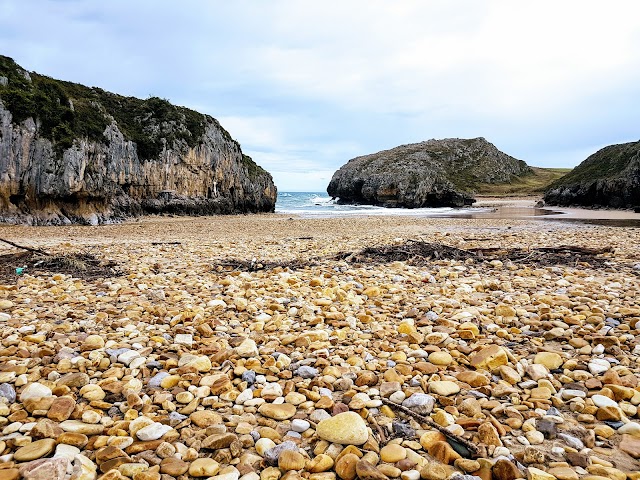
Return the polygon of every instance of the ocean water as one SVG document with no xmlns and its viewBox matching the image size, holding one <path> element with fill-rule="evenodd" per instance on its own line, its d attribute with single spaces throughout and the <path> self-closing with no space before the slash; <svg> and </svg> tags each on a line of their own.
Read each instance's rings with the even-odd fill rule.
<svg viewBox="0 0 640 480">
<path fill-rule="evenodd" d="M 418 208 L 414 209 L 398 208 L 389 208 L 366 205 L 339 205 L 324 192 L 278 192 L 276 204 L 276 213 L 294 215 L 300 215 L 306 217 L 330 217 L 353 216 L 396 215 L 427 217 L 444 217 L 469 215 L 487 209 L 471 208 L 451 208 L 447 207 L 437 208 Z"/>
</svg>

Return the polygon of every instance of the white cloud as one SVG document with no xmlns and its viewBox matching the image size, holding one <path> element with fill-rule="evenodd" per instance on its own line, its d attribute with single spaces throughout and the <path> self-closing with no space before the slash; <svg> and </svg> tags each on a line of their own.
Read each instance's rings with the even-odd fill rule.
<svg viewBox="0 0 640 480">
<path fill-rule="evenodd" d="M 54 76 L 138 96 L 158 95 L 213 115 L 258 163 L 273 173 L 281 190 L 324 190 L 333 171 L 354 156 L 428 138 L 484 136 L 511 155 L 542 166 L 569 166 L 595 145 L 638 139 L 640 119 L 640 3 L 635 0 L 609 2 L 582 0 L 515 2 L 508 0 L 404 0 L 400 2 L 369 0 L 302 2 L 295 0 L 239 0 L 235 2 L 195 0 L 179 3 L 161 0 L 95 2 L 87 0 L 0 0 L 0 53 L 15 57 L 24 67 Z"/>
</svg>

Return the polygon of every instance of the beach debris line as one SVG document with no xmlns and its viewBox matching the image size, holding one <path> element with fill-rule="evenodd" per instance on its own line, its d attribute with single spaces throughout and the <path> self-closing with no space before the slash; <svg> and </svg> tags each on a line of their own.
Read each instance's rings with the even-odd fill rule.
<svg viewBox="0 0 640 480">
<path fill-rule="evenodd" d="M 0 283 L 9 284 L 15 282 L 19 276 L 26 274 L 33 276 L 45 274 L 64 274 L 90 281 L 100 278 L 108 278 L 121 275 L 117 263 L 110 260 L 102 260 L 90 253 L 85 252 L 62 254 L 51 254 L 28 251 L 11 254 L 0 255 Z"/>
<path fill-rule="evenodd" d="M 550 265 L 573 265 L 584 262 L 594 266 L 603 266 L 611 259 L 601 255 L 613 253 L 613 247 L 593 248 L 566 245 L 558 246 L 545 246 L 528 248 L 478 247 L 464 249 L 440 243 L 434 243 L 417 240 L 408 240 L 403 243 L 397 244 L 390 244 L 372 247 L 367 247 L 357 252 L 345 252 L 337 254 L 333 259 L 346 261 L 350 263 L 386 263 L 401 261 L 412 265 L 419 266 L 438 260 L 467 260 L 488 261 L 495 260 L 534 264 L 543 266 Z"/>
<path fill-rule="evenodd" d="M 422 266 L 438 260 L 463 260 L 486 261 L 499 260 L 543 266 L 587 264 L 596 267 L 604 267 L 612 258 L 602 255 L 614 253 L 613 247 L 593 248 L 567 245 L 534 247 L 530 248 L 476 247 L 464 249 L 436 242 L 427 242 L 419 240 L 408 240 L 399 244 L 388 244 L 377 246 L 369 246 L 355 252 L 343 252 L 327 257 L 313 257 L 305 260 L 275 261 L 253 259 L 249 260 L 233 259 L 226 259 L 215 264 L 214 270 L 219 272 L 228 271 L 248 271 L 271 270 L 278 268 L 295 270 L 311 266 L 315 266 L 324 261 L 343 261 L 356 264 L 376 264 L 402 262 L 415 266 Z"/>
</svg>

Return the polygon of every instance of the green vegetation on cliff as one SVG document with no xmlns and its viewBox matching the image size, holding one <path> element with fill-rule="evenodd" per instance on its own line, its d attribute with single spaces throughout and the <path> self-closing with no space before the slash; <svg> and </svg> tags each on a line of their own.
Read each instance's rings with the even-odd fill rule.
<svg viewBox="0 0 640 480">
<path fill-rule="evenodd" d="M 73 145 L 75 139 L 82 138 L 105 143 L 103 132 L 113 118 L 125 138 L 136 143 L 140 159 L 157 159 L 165 146 L 172 148 L 175 143 L 181 141 L 192 148 L 199 144 L 208 121 L 216 124 L 226 139 L 232 141 L 228 132 L 213 118 L 184 107 L 172 105 L 168 100 L 154 97 L 145 100 L 114 94 L 95 87 L 91 88 L 78 84 L 54 79 L 40 74 L 26 72 L 10 58 L 0 55 L 0 76 L 7 80 L 0 82 L 0 99 L 12 114 L 14 123 L 19 123 L 30 117 L 36 119 L 40 126 L 39 135 L 52 141 L 58 155 Z"/>
<path fill-rule="evenodd" d="M 570 174 L 562 177 L 551 184 L 548 189 L 583 183 L 590 183 L 598 180 L 611 179 L 624 175 L 632 160 L 638 156 L 640 142 L 632 142 L 627 144 L 611 145 L 603 148 L 590 156 L 572 170 Z"/>
<path fill-rule="evenodd" d="M 531 167 L 532 171 L 529 173 L 515 177 L 508 183 L 504 184 L 479 184 L 475 185 L 475 191 L 478 195 L 493 196 L 513 196 L 542 194 L 551 184 L 571 172 L 571 168 L 549 168 Z"/>
</svg>

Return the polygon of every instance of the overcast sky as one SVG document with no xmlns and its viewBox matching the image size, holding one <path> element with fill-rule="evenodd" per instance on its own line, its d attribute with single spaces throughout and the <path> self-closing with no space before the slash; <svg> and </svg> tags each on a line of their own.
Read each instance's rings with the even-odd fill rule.
<svg viewBox="0 0 640 480">
<path fill-rule="evenodd" d="M 371 0 L 309 1 L 299 0 L 0 0 L 0 53 L 14 58 L 24 69 L 137 97 L 159 96 L 216 117 L 254 160 L 272 173 L 280 191 L 324 191 L 334 171 L 352 157 L 433 138 L 483 136 L 505 152 L 535 166 L 572 167 L 604 145 L 640 140 L 640 1 L 591 1 Z"/>
</svg>

